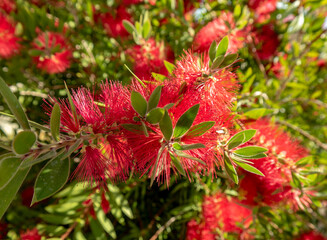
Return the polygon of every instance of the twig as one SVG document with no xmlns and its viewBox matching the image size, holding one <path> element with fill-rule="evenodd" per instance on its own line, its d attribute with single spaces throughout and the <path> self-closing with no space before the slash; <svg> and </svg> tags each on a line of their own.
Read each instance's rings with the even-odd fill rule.
<svg viewBox="0 0 327 240">
<path fill-rule="evenodd" d="M 43 93 L 31 91 L 22 91 L 18 93 L 21 95 L 30 96 L 44 98 L 44 99 L 48 98 L 48 95 Z"/>
<path fill-rule="evenodd" d="M 325 150 L 327 150 L 327 144 L 326 144 L 322 142 L 318 139 L 302 129 L 285 121 L 281 120 L 276 120 L 277 122 L 282 124 L 298 132 L 312 141 L 321 148 Z"/>
<path fill-rule="evenodd" d="M 296 63 L 294 63 L 290 69 L 288 75 L 282 80 L 281 85 L 277 92 L 276 93 L 275 100 L 279 99 L 282 93 L 285 89 L 287 84 L 290 80 L 290 77 L 293 73 L 295 69 L 296 65 Z M 321 37 L 327 30 L 323 30 L 322 32 L 315 37 L 312 41 L 308 43 L 302 52 L 299 56 L 298 58 L 301 59 L 310 49 L 313 43 L 320 39 Z M 293 61 L 291 62 L 295 62 L 297 61 Z"/>
<path fill-rule="evenodd" d="M 186 212 L 184 211 L 182 212 L 177 215 L 170 218 L 164 225 L 159 228 L 156 232 L 150 239 L 151 240 L 156 240 L 160 234 L 174 222 L 178 219 L 176 218 L 184 214 Z"/>
</svg>

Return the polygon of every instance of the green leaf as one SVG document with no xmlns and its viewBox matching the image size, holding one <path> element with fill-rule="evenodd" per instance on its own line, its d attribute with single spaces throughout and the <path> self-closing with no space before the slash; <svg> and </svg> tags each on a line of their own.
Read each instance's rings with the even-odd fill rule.
<svg viewBox="0 0 327 240">
<path fill-rule="evenodd" d="M 178 143 L 176 141 L 173 145 L 173 147 L 177 150 L 183 150 L 181 151 L 188 150 L 197 149 L 201 148 L 205 148 L 206 146 L 204 144 L 200 143 L 190 144 L 181 145 Z"/>
<path fill-rule="evenodd" d="M 174 106 L 174 103 L 171 103 L 167 104 L 163 107 L 165 110 L 169 110 L 170 108 Z"/>
<path fill-rule="evenodd" d="M 1 76 L 0 78 L 0 92 L 11 111 L 16 118 L 16 119 L 23 129 L 27 129 L 26 130 L 30 129 L 30 124 L 29 126 L 28 120 L 22 107 L 18 101 L 16 97 L 11 91 Z"/>
<path fill-rule="evenodd" d="M 236 54 L 230 54 L 225 57 L 223 61 L 220 65 L 219 68 L 223 68 L 228 66 L 234 63 L 238 56 L 238 54 L 234 53 Z"/>
<path fill-rule="evenodd" d="M 139 134 L 143 134 L 143 129 L 142 125 L 130 124 L 121 124 L 122 127 L 129 131 Z"/>
<path fill-rule="evenodd" d="M 237 173 L 234 166 L 233 165 L 226 153 L 224 153 L 224 162 L 225 168 L 227 173 L 236 184 L 238 184 L 239 180 Z"/>
<path fill-rule="evenodd" d="M 146 113 L 147 109 L 147 102 L 143 96 L 138 92 L 134 91 L 132 91 L 131 96 L 131 103 L 133 108 L 140 116 L 144 117 Z"/>
<path fill-rule="evenodd" d="M 95 220 L 91 217 L 89 217 L 89 221 L 91 230 L 93 235 L 95 239 L 96 240 L 107 240 L 107 237 L 105 231 L 104 232 L 103 228 L 97 220 Z"/>
<path fill-rule="evenodd" d="M 6 157 L 0 159 L 0 189 L 4 188 L 7 184 L 15 175 L 18 172 L 20 164 L 22 163 L 22 160 L 21 159 L 14 156 L 12 155 L 14 154 L 11 154 Z"/>
<path fill-rule="evenodd" d="M 267 149 L 262 147 L 256 146 L 249 146 L 245 147 L 238 149 L 233 152 L 234 153 L 240 156 L 250 157 L 253 156 L 257 155 L 264 152 L 268 151 Z"/>
<path fill-rule="evenodd" d="M 228 48 L 229 42 L 228 36 L 225 36 L 219 43 L 218 48 L 217 48 L 215 57 L 222 56 L 220 55 L 224 56 Z"/>
<path fill-rule="evenodd" d="M 235 159 L 233 159 L 236 164 L 245 170 L 252 173 L 262 176 L 264 176 L 264 175 L 261 171 L 254 167 L 246 163 L 239 161 Z"/>
<path fill-rule="evenodd" d="M 264 153 L 260 153 L 252 156 L 246 157 L 248 156 L 243 156 L 235 154 L 235 156 L 240 157 L 243 159 L 258 159 L 267 157 L 268 156 Z"/>
<path fill-rule="evenodd" d="M 150 188 L 153 184 L 155 178 L 157 177 L 158 173 L 158 166 L 160 158 L 165 148 L 165 147 L 166 146 L 162 145 L 158 152 L 158 153 L 154 167 L 152 171 L 150 186 Z"/>
<path fill-rule="evenodd" d="M 4 188 L 0 190 L 0 219 L 1 219 L 6 211 L 10 204 L 13 200 L 15 196 L 26 177 L 30 169 L 31 168 L 25 168 L 27 169 L 22 169 L 18 171 L 14 177 L 11 180 Z"/>
<path fill-rule="evenodd" d="M 123 26 L 125 27 L 126 31 L 130 33 L 132 36 L 133 32 L 136 32 L 136 30 L 133 24 L 127 20 L 124 19 L 123 22 Z"/>
<path fill-rule="evenodd" d="M 258 109 L 253 109 L 243 114 L 245 116 L 252 119 L 258 119 L 274 112 L 273 111 L 272 109 L 260 108 L 256 108 Z"/>
<path fill-rule="evenodd" d="M 61 111 L 60 107 L 58 103 L 55 103 L 52 110 L 50 120 L 50 127 L 52 136 L 56 142 L 60 140 L 59 133 L 60 135 L 60 125 Z"/>
<path fill-rule="evenodd" d="M 167 110 L 165 110 L 165 113 L 161 120 L 160 119 L 159 125 L 160 129 L 164 136 L 167 142 L 168 141 L 171 139 L 173 131 L 172 121 L 169 115 Z"/>
<path fill-rule="evenodd" d="M 161 108 L 155 108 L 150 111 L 149 112 L 146 117 L 146 119 L 149 123 L 154 124 L 155 124 L 159 123 L 162 118 L 163 117 L 165 113 L 165 109 Z"/>
<path fill-rule="evenodd" d="M 157 73 L 152 72 L 151 74 L 154 79 L 160 82 L 163 82 L 167 77 L 164 75 Z"/>
<path fill-rule="evenodd" d="M 181 137 L 189 130 L 193 123 L 196 117 L 199 110 L 200 104 L 196 104 L 188 109 L 178 120 L 174 129 L 174 138 L 178 138 Z"/>
<path fill-rule="evenodd" d="M 116 239 L 116 233 L 113 225 L 109 218 L 107 218 L 105 214 L 101 208 L 97 212 L 97 219 L 105 231 L 114 239 Z"/>
<path fill-rule="evenodd" d="M 142 121 L 141 120 L 142 130 L 143 132 L 146 137 L 148 137 L 149 136 L 146 124 Z"/>
<path fill-rule="evenodd" d="M 230 139 L 227 143 L 228 148 L 229 150 L 234 148 L 249 141 L 255 135 L 256 131 L 255 129 L 250 129 L 239 132 L 232 137 Z"/>
<path fill-rule="evenodd" d="M 170 74 L 172 74 L 175 68 L 175 65 L 165 60 L 164 59 L 164 64 L 167 70 Z"/>
<path fill-rule="evenodd" d="M 65 80 L 64 83 L 67 95 L 70 105 L 73 115 L 75 123 L 76 122 L 78 122 L 78 117 L 75 106 L 73 102 L 72 97 L 67 86 Z"/>
<path fill-rule="evenodd" d="M 217 56 L 214 60 L 211 66 L 211 69 L 215 69 L 219 68 L 223 61 L 224 61 L 225 58 L 222 54 L 221 56 Z"/>
<path fill-rule="evenodd" d="M 188 132 L 187 131 L 186 136 L 191 137 L 195 137 L 200 136 L 204 134 L 209 130 L 215 125 L 215 122 L 213 121 L 205 121 L 207 122 L 202 122 L 190 128 Z"/>
<path fill-rule="evenodd" d="M 294 184 L 297 188 L 302 189 L 302 185 L 300 180 L 296 173 L 295 174 L 292 170 L 291 175 L 292 173 L 292 179 Z"/>
<path fill-rule="evenodd" d="M 206 166 L 206 163 L 201 160 L 186 153 L 182 151 L 174 149 L 174 151 L 176 154 L 177 155 L 181 157 L 187 158 L 198 162 L 201 163 L 201 164 Z"/>
<path fill-rule="evenodd" d="M 147 40 L 151 33 L 151 25 L 150 20 L 148 20 L 144 22 L 142 31 L 142 35 L 145 40 Z"/>
<path fill-rule="evenodd" d="M 22 169 L 33 166 L 34 165 L 44 161 L 48 159 L 52 158 L 58 154 L 54 151 L 50 151 L 36 158 L 32 158 L 24 159 L 21 165 L 20 164 L 20 169 Z M 62 149 L 60 153 L 59 151 L 59 154 L 64 152 L 65 150 L 66 149 Z"/>
<path fill-rule="evenodd" d="M 216 58 L 217 47 L 217 44 L 215 40 L 211 43 L 211 45 L 209 49 L 209 57 L 212 63 L 213 61 L 214 63 L 214 59 Z"/>
<path fill-rule="evenodd" d="M 143 87 L 147 87 L 146 86 L 140 78 L 136 76 L 132 70 L 125 64 L 124 65 L 129 71 L 138 81 Z"/>
<path fill-rule="evenodd" d="M 36 141 L 36 136 L 34 132 L 30 130 L 26 130 L 19 132 L 15 137 L 13 141 L 13 149 L 16 154 L 23 154 L 28 153 Z"/>
<path fill-rule="evenodd" d="M 234 15 L 236 19 L 239 18 L 242 12 L 241 5 L 239 4 L 237 4 L 234 9 L 234 11 L 233 15 Z"/>
<path fill-rule="evenodd" d="M 42 169 L 36 179 L 34 187 L 34 193 L 31 205 L 35 203 L 50 197 L 60 190 L 64 186 L 68 179 L 70 170 L 70 162 L 69 158 L 65 158 L 64 160 L 60 160 L 60 156 L 57 156 L 48 162 Z"/>
<path fill-rule="evenodd" d="M 161 94 L 162 86 L 159 86 L 155 88 L 152 93 L 150 97 L 149 98 L 148 104 L 147 107 L 147 111 L 149 111 L 157 107 L 158 103 L 159 103 Z"/>
<path fill-rule="evenodd" d="M 186 173 L 179 159 L 178 159 L 173 155 L 175 154 L 169 153 L 173 164 L 180 173 L 181 174 L 184 176 L 186 176 Z"/>
</svg>

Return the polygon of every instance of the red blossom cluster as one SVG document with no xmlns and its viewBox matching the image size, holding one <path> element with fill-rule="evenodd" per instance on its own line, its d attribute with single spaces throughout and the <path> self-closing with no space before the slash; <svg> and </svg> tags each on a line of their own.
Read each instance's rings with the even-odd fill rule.
<svg viewBox="0 0 327 240">
<path fill-rule="evenodd" d="M 214 41 L 219 42 L 223 37 L 227 35 L 229 39 L 230 44 L 229 45 L 228 52 L 235 53 L 242 48 L 246 39 L 245 39 L 248 32 L 248 28 L 244 29 L 237 29 L 235 22 L 233 18 L 233 14 L 230 12 L 222 12 L 220 16 L 207 24 L 207 25 L 200 29 L 200 31 L 195 35 L 193 43 L 194 50 L 200 52 L 207 52 L 213 40 Z"/>
<path fill-rule="evenodd" d="M 35 227 L 34 229 L 25 231 L 20 234 L 20 239 L 23 240 L 41 240 L 42 236 L 39 234 L 37 229 Z"/>
<path fill-rule="evenodd" d="M 279 203 L 284 202 L 290 203 L 293 208 L 308 206 L 310 203 L 310 199 L 305 192 L 303 196 L 300 191 L 292 188 L 291 184 L 292 178 L 292 171 L 296 170 L 296 162 L 308 154 L 307 150 L 302 147 L 299 143 L 291 139 L 289 135 L 284 132 L 277 126 L 271 123 L 266 119 L 261 119 L 247 125 L 247 128 L 258 130 L 252 141 L 253 144 L 262 146 L 268 149 L 267 157 L 259 159 L 253 160 L 253 166 L 260 170 L 265 176 L 254 175 L 247 172 L 243 172 L 243 177 L 240 182 L 239 191 L 242 199 L 242 203 L 252 206 L 259 205 L 263 205 L 274 206 Z"/>
<path fill-rule="evenodd" d="M 136 173 L 154 175 L 158 182 L 165 182 L 169 184 L 171 172 L 178 174 L 185 174 L 191 179 L 190 172 L 198 172 L 202 174 L 215 173 L 216 167 L 222 165 L 220 150 L 217 146 L 217 141 L 220 136 L 217 130 L 230 127 L 232 118 L 230 107 L 235 98 L 235 91 L 238 87 L 235 78 L 235 74 L 231 72 L 232 68 L 210 69 L 209 64 L 209 57 L 205 54 L 198 56 L 190 52 L 186 52 L 182 59 L 178 61 L 174 70 L 163 83 L 155 80 L 141 83 L 135 80 L 130 87 L 124 87 L 120 83 L 108 82 L 102 84 L 100 91 L 95 93 L 83 88 L 73 91 L 72 100 L 76 113 L 74 111 L 68 100 L 59 100 L 53 99 L 51 103 L 59 103 L 61 110 L 61 131 L 84 139 L 80 146 L 82 154 L 81 160 L 74 173 L 79 179 L 86 180 L 100 184 L 108 179 L 126 179 L 131 169 Z M 196 118 L 192 120 L 193 126 L 212 120 L 213 126 L 209 131 L 198 134 L 184 134 L 175 138 L 164 133 L 160 124 L 149 121 L 132 107 L 131 96 L 137 93 L 145 101 L 149 102 L 153 92 L 159 89 L 161 90 L 160 99 L 157 104 L 157 109 L 167 112 L 164 114 L 174 129 L 182 115 L 192 108 L 197 110 Z M 176 151 L 179 155 L 175 156 L 172 147 L 175 143 L 187 146 L 194 144 L 204 143 L 205 145 L 184 151 Z M 52 104 L 48 104 L 46 108 L 50 116 Z M 139 131 L 142 127 L 147 129 L 147 134 Z M 135 131 L 129 130 L 126 126 L 133 125 Z"/>
<path fill-rule="evenodd" d="M 277 4 L 278 0 L 249 0 L 248 5 L 250 9 L 254 11 L 256 19 L 257 22 L 261 23 L 267 21 L 271 17 L 271 13 L 275 11 L 277 7 Z"/>
<path fill-rule="evenodd" d="M 202 205 L 202 216 L 200 222 L 198 223 L 193 219 L 188 223 L 187 228 L 186 240 L 213 240 L 218 238 L 224 234 L 224 233 L 235 234 L 241 239 L 252 239 L 250 226 L 252 222 L 252 212 L 250 209 L 246 208 L 236 199 L 225 195 L 221 193 L 218 193 L 212 196 L 205 196 Z"/>
<path fill-rule="evenodd" d="M 17 54 L 18 53 L 21 46 L 18 41 L 22 40 L 16 36 L 15 31 L 15 24 L 9 19 L 10 18 L 5 16 L 0 13 L 0 57 L 6 59 L 11 57 Z"/>
<path fill-rule="evenodd" d="M 302 234 L 297 238 L 294 240 L 326 240 L 327 238 L 322 235 L 319 233 L 315 231 L 309 231 L 311 232 L 307 232 Z"/>
</svg>

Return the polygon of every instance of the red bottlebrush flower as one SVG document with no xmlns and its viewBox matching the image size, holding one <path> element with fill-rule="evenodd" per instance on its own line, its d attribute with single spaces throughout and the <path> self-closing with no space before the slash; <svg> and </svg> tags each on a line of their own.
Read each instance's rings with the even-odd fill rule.
<svg viewBox="0 0 327 240">
<path fill-rule="evenodd" d="M 54 74 L 59 73 L 66 71 L 66 69 L 70 67 L 70 62 L 72 55 L 72 51 L 71 51 L 66 39 L 59 33 L 51 32 L 41 32 L 37 37 L 32 44 L 34 48 L 34 50 L 38 50 L 41 54 L 41 55 L 34 57 L 34 60 L 37 65 L 37 67 L 45 71 L 50 74 Z"/>
<path fill-rule="evenodd" d="M 131 21 L 132 17 L 131 16 L 126 10 L 126 8 L 122 5 L 117 8 L 114 12 L 114 14 L 110 13 L 111 12 L 104 13 L 99 15 L 99 19 L 108 35 L 113 37 L 115 38 L 119 36 L 120 37 L 127 37 L 129 34 L 123 25 L 123 20 L 126 20 Z"/>
<path fill-rule="evenodd" d="M 39 235 L 38 230 L 35 228 L 31 230 L 27 230 L 26 232 L 20 234 L 20 236 L 21 240 L 41 240 L 42 235 Z"/>
<path fill-rule="evenodd" d="M 219 235 L 217 230 L 221 230 L 219 232 L 225 233 L 229 233 L 238 234 L 240 237 L 240 239 L 252 239 L 252 235 L 249 235 L 249 230 L 244 229 L 249 227 L 252 222 L 252 211 L 240 205 L 240 204 L 237 200 L 228 197 L 223 194 L 219 193 L 212 196 L 205 196 L 202 206 L 202 216 L 201 223 L 197 224 L 195 220 L 191 220 L 188 224 L 187 235 L 186 239 L 189 240 L 216 239 Z M 243 228 L 239 226 L 243 224 Z"/>
<path fill-rule="evenodd" d="M 267 153 L 268 157 L 260 159 L 253 160 L 253 166 L 259 169 L 265 176 L 260 176 L 248 173 L 246 173 L 240 184 L 240 194 L 243 198 L 242 203 L 250 205 L 265 204 L 271 206 L 275 205 L 285 200 L 294 206 L 295 202 L 307 205 L 309 200 L 308 198 L 301 200 L 296 190 L 293 190 L 290 184 L 292 178 L 291 173 L 291 169 L 296 162 L 307 155 L 307 151 L 296 142 L 291 139 L 288 135 L 272 124 L 266 119 L 262 119 L 248 125 L 247 128 L 257 130 L 257 132 L 253 139 L 253 144 L 261 146 L 268 149 Z"/>
<path fill-rule="evenodd" d="M 233 14 L 229 12 L 222 12 L 222 14 L 216 19 L 210 22 L 205 26 L 195 35 L 193 43 L 193 47 L 195 51 L 200 52 L 207 52 L 209 49 L 212 42 L 215 41 L 218 43 L 221 39 L 227 35 L 229 39 L 229 44 L 227 52 L 236 53 L 239 49 L 243 47 L 244 38 L 247 31 L 244 32 L 240 30 L 236 29 L 235 23 L 233 19 Z M 225 23 L 228 22 L 229 26 Z"/>
<path fill-rule="evenodd" d="M 320 234 L 320 233 L 313 231 L 309 231 L 311 232 L 307 232 L 302 234 L 297 238 L 295 239 L 298 240 L 327 240 L 327 238 Z"/>
<path fill-rule="evenodd" d="M 168 72 L 164 64 L 164 59 L 172 63 L 174 59 L 172 51 L 168 47 L 163 45 L 163 43 L 157 43 L 152 37 L 143 44 L 141 45 L 136 45 L 126 51 L 126 53 L 130 58 L 133 64 L 133 71 L 139 78 L 148 80 L 152 78 L 152 72 L 158 73 L 164 75 L 168 75 Z"/>
<path fill-rule="evenodd" d="M 249 8 L 253 10 L 255 13 L 257 20 L 257 22 L 261 23 L 269 19 L 270 18 L 270 14 L 276 10 L 278 0 L 249 0 L 248 4 Z"/>
<path fill-rule="evenodd" d="M 93 219 L 97 219 L 97 217 L 95 213 L 94 206 L 92 200 L 93 199 L 88 199 L 86 200 L 81 204 L 85 207 L 85 208 L 87 212 L 91 215 Z"/>
<path fill-rule="evenodd" d="M 209 57 L 206 53 L 200 56 L 196 56 L 190 52 L 186 52 L 182 59 L 176 63 L 176 67 L 170 80 L 164 83 L 167 87 L 163 89 L 162 95 L 170 94 L 171 96 L 175 96 L 176 100 L 183 101 L 179 104 L 184 104 L 190 107 L 195 104 L 200 103 L 201 108 L 200 112 L 201 116 L 208 116 L 201 121 L 208 121 L 210 120 L 220 122 L 225 122 L 222 126 L 226 127 L 230 123 L 227 119 L 230 114 L 230 107 L 235 99 L 235 91 L 237 90 L 238 86 L 236 79 L 236 75 L 227 68 L 213 71 L 209 69 Z"/>
<path fill-rule="evenodd" d="M 30 207 L 34 192 L 34 188 L 32 186 L 30 187 L 29 187 L 23 190 L 21 194 L 22 204 L 25 206 Z"/>
<path fill-rule="evenodd" d="M 105 192 L 102 192 L 101 197 L 101 207 L 105 214 L 107 214 L 109 212 L 110 208 L 110 204 L 108 200 L 107 200 L 105 196 Z"/>
<path fill-rule="evenodd" d="M 0 57 L 3 58 L 7 59 L 18 53 L 19 50 L 21 46 L 18 42 L 19 40 L 20 42 L 20 38 L 16 37 L 15 34 L 15 25 L 9 21 L 6 17 L 0 14 Z"/>
<path fill-rule="evenodd" d="M 16 10 L 16 4 L 14 0 L 1 0 L 0 3 L 0 9 L 4 10 L 7 14 L 10 14 L 11 12 Z M 0 22 L 1 24 L 1 20 Z"/>
<path fill-rule="evenodd" d="M 277 49 L 279 45 L 279 41 L 278 36 L 273 29 L 273 25 L 265 25 L 260 29 L 256 29 L 254 32 L 254 41 L 256 46 L 260 46 L 256 49 L 258 56 L 261 60 L 267 60 L 276 54 Z"/>
</svg>

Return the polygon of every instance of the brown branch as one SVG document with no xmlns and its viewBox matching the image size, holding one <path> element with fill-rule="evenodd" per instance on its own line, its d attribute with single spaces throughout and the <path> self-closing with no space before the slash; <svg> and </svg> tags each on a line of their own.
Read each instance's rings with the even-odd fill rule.
<svg viewBox="0 0 327 240">
<path fill-rule="evenodd" d="M 302 129 L 285 121 L 281 120 L 276 120 L 277 122 L 286 126 L 298 132 L 310 140 L 313 141 L 316 145 L 325 150 L 327 150 L 327 144 L 326 144 L 322 142 L 318 139 Z"/>
<path fill-rule="evenodd" d="M 290 76 L 292 75 L 294 71 L 296 66 L 296 62 L 295 59 L 292 59 L 294 63 L 291 67 L 288 74 L 287 75 L 281 82 L 281 86 L 280 87 L 276 93 L 275 100 L 279 99 L 282 93 L 285 89 L 287 84 L 290 80 Z M 322 32 L 315 37 L 312 41 L 308 43 L 302 52 L 299 56 L 298 58 L 301 59 L 310 49 L 314 42 L 315 42 L 321 38 L 321 37 L 327 30 L 323 30 Z"/>
</svg>

